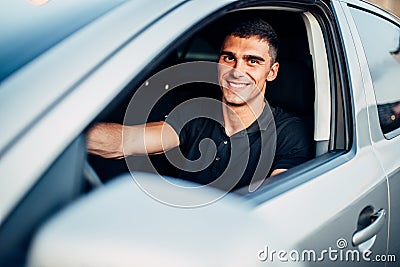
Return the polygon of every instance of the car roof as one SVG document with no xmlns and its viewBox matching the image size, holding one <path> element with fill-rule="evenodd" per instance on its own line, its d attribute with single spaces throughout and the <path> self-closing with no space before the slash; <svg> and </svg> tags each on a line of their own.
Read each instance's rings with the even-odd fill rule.
<svg viewBox="0 0 400 267">
<path fill-rule="evenodd" d="M 0 121 L 7 129 L 0 138 L 0 159 L 17 138 L 19 134 L 23 134 L 37 118 L 42 117 L 55 102 L 67 93 L 82 75 L 88 72 L 122 44 L 128 39 L 138 34 L 156 20 L 181 4 L 184 0 L 153 0 L 151 8 L 146 8 L 150 3 L 146 0 L 116 0 L 112 1 L 96 0 L 81 1 L 77 0 L 50 0 L 47 4 L 40 6 L 34 6 L 25 1 L 15 1 L 9 0 L 0 3 L 0 32 L 1 36 L 0 41 L 0 106 L 3 111 Z M 131 17 L 130 26 L 123 29 L 117 28 L 127 22 L 127 17 Z M 105 41 L 110 32 L 115 32 L 118 38 Z M 91 48 L 90 55 L 81 55 L 87 51 L 89 44 Z M 81 64 L 75 64 L 78 60 L 83 60 Z M 13 115 L 7 117 L 6 112 Z"/>
<path fill-rule="evenodd" d="M 127 0 L 117 0 L 111 1 L 93 0 L 81 1 L 77 0 L 59 1 L 50 1 L 43 5 L 38 5 L 32 4 L 36 1 L 11 1 L 2 1 L 0 5 L 0 15 L 2 22 L 0 25 L 0 55 L 0 82 L 15 71 L 42 53 L 68 36 L 99 17 L 105 13 Z"/>
</svg>

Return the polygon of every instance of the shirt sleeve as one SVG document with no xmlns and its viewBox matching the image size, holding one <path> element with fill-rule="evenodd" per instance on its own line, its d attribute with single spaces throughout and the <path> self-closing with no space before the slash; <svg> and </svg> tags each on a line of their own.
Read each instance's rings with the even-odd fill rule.
<svg viewBox="0 0 400 267">
<path fill-rule="evenodd" d="M 186 127 L 185 128 L 186 122 L 184 116 L 181 115 L 181 113 L 173 113 L 167 116 L 165 122 L 169 124 L 175 131 L 178 134 L 180 143 L 181 145 L 185 143 L 187 134 Z"/>
<path fill-rule="evenodd" d="M 201 118 L 208 118 L 213 119 L 218 121 L 219 117 L 214 114 L 222 114 L 220 101 L 216 101 L 215 99 L 205 98 L 196 98 L 185 102 L 175 108 L 166 118 L 165 122 L 171 125 L 176 132 L 179 136 L 180 142 L 181 145 L 186 143 L 190 144 L 191 139 L 195 138 L 196 133 L 197 133 L 195 129 L 205 120 L 198 120 Z"/>
</svg>

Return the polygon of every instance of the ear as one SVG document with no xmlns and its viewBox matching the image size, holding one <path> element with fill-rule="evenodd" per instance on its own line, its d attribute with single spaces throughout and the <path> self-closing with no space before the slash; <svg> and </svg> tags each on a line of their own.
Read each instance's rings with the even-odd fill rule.
<svg viewBox="0 0 400 267">
<path fill-rule="evenodd" d="M 277 77 L 279 68 L 279 63 L 277 62 L 275 62 L 270 69 L 270 70 L 267 76 L 267 81 L 272 81 Z"/>
</svg>

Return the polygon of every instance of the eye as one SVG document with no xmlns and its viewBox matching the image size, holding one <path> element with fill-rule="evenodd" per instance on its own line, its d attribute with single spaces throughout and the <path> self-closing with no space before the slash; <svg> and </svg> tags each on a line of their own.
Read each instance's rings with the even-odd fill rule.
<svg viewBox="0 0 400 267">
<path fill-rule="evenodd" d="M 252 65 L 258 64 L 260 62 L 256 59 L 249 59 L 248 62 Z"/>
<path fill-rule="evenodd" d="M 225 55 L 224 57 L 223 55 L 223 60 L 228 63 L 232 62 L 236 59 L 231 55 Z"/>
</svg>

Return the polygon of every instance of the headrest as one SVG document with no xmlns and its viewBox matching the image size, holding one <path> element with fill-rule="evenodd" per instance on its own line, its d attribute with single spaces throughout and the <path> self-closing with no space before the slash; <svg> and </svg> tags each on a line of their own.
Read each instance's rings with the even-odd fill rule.
<svg viewBox="0 0 400 267">
<path fill-rule="evenodd" d="M 312 116 L 314 111 L 314 101 L 315 95 L 313 71 L 311 66 L 305 61 L 297 59 L 289 60 L 291 59 L 283 59 L 278 61 L 280 65 L 277 78 L 274 81 L 267 83 L 266 92 L 266 98 L 271 106 L 278 106 L 288 111 L 301 115 Z"/>
</svg>

